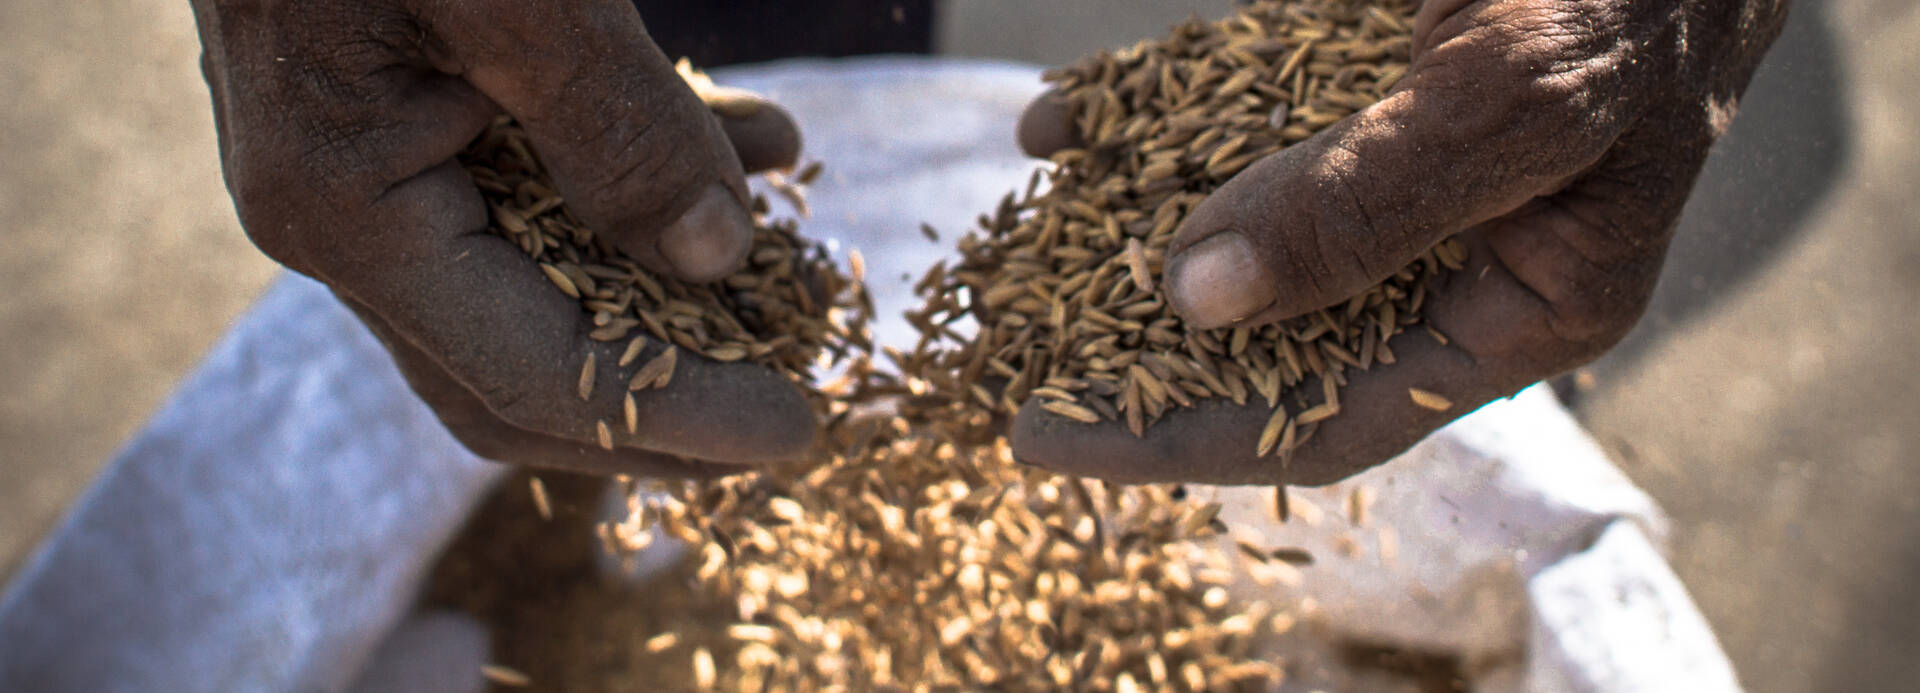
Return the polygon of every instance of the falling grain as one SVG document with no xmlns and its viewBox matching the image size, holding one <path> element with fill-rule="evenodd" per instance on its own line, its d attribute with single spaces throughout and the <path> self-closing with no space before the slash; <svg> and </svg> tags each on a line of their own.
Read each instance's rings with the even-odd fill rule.
<svg viewBox="0 0 1920 693">
<path fill-rule="evenodd" d="M 1305 549 L 1284 547 L 1275 549 L 1270 554 L 1272 558 L 1297 567 L 1311 566 L 1314 562 L 1314 556 Z"/>
<path fill-rule="evenodd" d="M 816 181 L 823 170 L 823 166 L 822 162 L 816 161 L 805 166 L 795 177 L 795 182 L 800 185 L 805 186 L 810 186 Z"/>
<path fill-rule="evenodd" d="M 695 650 L 692 656 L 692 666 L 696 686 L 703 690 L 711 690 L 716 684 L 717 674 L 715 662 L 711 653 L 706 647 L 700 647 Z"/>
<path fill-rule="evenodd" d="M 529 477 L 529 484 L 530 493 L 538 515 L 544 520 L 552 520 L 553 516 L 551 504 L 543 481 L 538 477 Z"/>
<path fill-rule="evenodd" d="M 644 643 L 643 648 L 647 653 L 660 653 L 677 646 L 680 642 L 681 638 L 678 633 L 669 632 L 656 635 L 650 638 Z"/>
<path fill-rule="evenodd" d="M 507 687 L 525 687 L 531 685 L 532 681 L 527 675 L 513 668 L 496 664 L 486 664 L 481 666 L 480 671 L 485 679 L 494 684 Z"/>
<path fill-rule="evenodd" d="M 1371 492 L 1366 486 L 1356 486 L 1348 493 L 1347 504 L 1347 512 L 1349 520 L 1356 527 L 1365 525 L 1367 520 L 1367 514 L 1371 499 Z"/>
</svg>

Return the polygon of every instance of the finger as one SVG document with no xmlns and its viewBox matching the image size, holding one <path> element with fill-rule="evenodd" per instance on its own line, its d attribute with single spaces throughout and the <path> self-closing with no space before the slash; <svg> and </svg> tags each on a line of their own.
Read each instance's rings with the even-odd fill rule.
<svg viewBox="0 0 1920 693">
<path fill-rule="evenodd" d="M 1347 384 L 1339 393 L 1340 412 L 1328 420 L 1300 429 L 1304 441 L 1287 455 L 1257 455 L 1258 442 L 1273 410 L 1257 399 L 1244 407 L 1216 397 L 1170 412 L 1138 439 L 1116 423 L 1085 425 L 1029 405 L 1022 409 L 1009 435 L 1016 454 L 1022 460 L 1064 472 L 1124 482 L 1186 481 L 1207 483 L 1320 485 L 1334 482 L 1392 458 L 1449 421 L 1570 366 L 1568 350 L 1546 326 L 1552 318 L 1550 305 L 1491 259 L 1492 252 L 1484 242 L 1476 248 L 1467 267 L 1438 288 L 1428 304 L 1429 320 L 1450 340 L 1446 345 L 1419 329 L 1390 343 L 1396 362 L 1365 371 L 1347 370 Z M 1293 416 L 1323 402 L 1318 379 L 1310 379 L 1295 387 L 1281 402 Z M 1413 398 L 1414 389 L 1442 396 L 1449 404 L 1443 409 L 1428 408 Z"/>
<path fill-rule="evenodd" d="M 1045 158 L 1062 149 L 1084 146 L 1079 130 L 1073 122 L 1073 111 L 1064 95 L 1056 91 L 1049 90 L 1029 103 L 1018 120 L 1016 131 L 1016 139 L 1023 152 L 1035 158 Z"/>
<path fill-rule="evenodd" d="M 647 451 L 624 448 L 609 451 L 585 442 L 540 434 L 503 423 L 474 394 L 453 380 L 433 359 L 394 332 L 375 312 L 354 300 L 341 295 L 343 303 L 353 310 L 388 350 L 411 389 L 427 403 L 450 433 L 475 455 L 498 462 L 567 470 L 599 475 L 621 474 L 657 478 L 703 478 L 746 470 L 741 466 L 689 460 Z"/>
<path fill-rule="evenodd" d="M 1442 21 L 1459 15 L 1462 10 L 1477 0 L 1423 0 L 1416 12 L 1414 24 L 1411 33 L 1411 45 L 1416 55 L 1423 52 L 1429 47 L 1438 31 L 1438 26 Z"/>
<path fill-rule="evenodd" d="M 736 153 L 743 169 L 749 173 L 778 169 L 790 169 L 797 163 L 802 147 L 801 137 L 796 123 L 787 111 L 757 94 L 746 90 L 721 86 L 712 86 L 695 91 L 719 120 L 720 125 Z"/>
<path fill-rule="evenodd" d="M 418 2 L 420 17 L 441 42 L 466 79 L 523 123 L 572 212 L 649 269 L 690 281 L 713 281 L 744 264 L 753 237 L 747 191 L 738 158 L 719 124 L 650 39 L 632 3 L 621 0 L 592 0 L 570 3 L 526 3 L 513 0 L 480 0 L 456 3 Z"/>
<path fill-rule="evenodd" d="M 1331 419 L 1304 429 L 1305 441 L 1286 458 L 1256 455 L 1257 445 L 1273 410 L 1257 398 L 1245 406 L 1215 397 L 1167 413 L 1138 438 L 1115 422 L 1090 425 L 1066 419 L 1033 405 L 1024 406 L 1011 427 L 1010 438 L 1016 458 L 1060 472 L 1123 483 L 1192 482 L 1218 484 L 1265 484 L 1320 485 L 1335 482 L 1399 454 L 1430 432 L 1485 401 L 1504 394 L 1475 379 L 1473 361 L 1463 352 L 1440 345 L 1424 335 L 1415 335 L 1395 345 L 1396 365 L 1351 376 L 1341 395 L 1342 411 Z M 1407 392 L 1408 387 L 1446 394 L 1457 403 L 1447 411 L 1434 411 L 1414 405 Z M 1289 412 L 1298 413 L 1321 403 L 1318 379 L 1308 379 L 1294 391 L 1313 395 L 1282 400 Z"/>
<path fill-rule="evenodd" d="M 1470 255 L 1464 268 L 1435 282 L 1423 316 L 1446 339 L 1444 343 L 1417 327 L 1391 342 L 1394 364 L 1347 372 L 1338 415 L 1301 432 L 1305 440 L 1286 457 L 1256 455 L 1260 435 L 1273 411 L 1261 402 L 1246 407 L 1213 398 L 1169 413 L 1138 439 L 1115 422 L 1086 426 L 1030 405 L 1022 408 L 1009 433 L 1017 457 L 1064 472 L 1128 482 L 1285 483 L 1308 485 L 1331 483 L 1392 458 L 1448 422 L 1492 400 L 1591 360 L 1618 340 L 1636 322 L 1651 293 L 1670 234 L 1704 150 L 1704 142 L 1662 136 L 1646 143 L 1633 136 L 1600 169 L 1563 193 L 1477 227 L 1465 235 Z M 1322 402 L 1317 381 L 1297 385 L 1282 403 L 1295 414 Z M 1415 389 L 1442 396 L 1445 406 L 1413 397 Z"/>
<path fill-rule="evenodd" d="M 1440 240 L 1470 226 L 1511 212 L 1530 199 L 1553 192 L 1596 163 L 1632 121 L 1631 81 L 1648 70 L 1612 48 L 1625 39 L 1594 28 L 1567 30 L 1559 19 L 1529 17 L 1506 3 L 1477 3 L 1441 20 L 1404 79 L 1381 101 L 1249 167 L 1213 193 L 1183 221 L 1171 245 L 1166 274 L 1170 303 L 1192 328 L 1213 328 L 1244 322 L 1257 324 L 1302 314 L 1345 299 L 1396 271 Z"/>
</svg>

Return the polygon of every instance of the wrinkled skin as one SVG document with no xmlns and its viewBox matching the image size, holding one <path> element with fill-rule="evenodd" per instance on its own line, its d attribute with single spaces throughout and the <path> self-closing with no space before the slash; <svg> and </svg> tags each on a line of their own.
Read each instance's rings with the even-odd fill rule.
<svg viewBox="0 0 1920 693">
<path fill-rule="evenodd" d="M 618 422 L 627 370 L 616 367 L 621 345 L 589 341 L 590 324 L 577 303 L 549 284 L 521 250 L 486 231 L 488 211 L 454 156 L 500 113 L 513 114 L 528 130 L 574 212 L 649 269 L 690 281 L 712 281 L 742 266 L 751 241 L 744 171 L 793 165 L 800 142 L 790 117 L 771 105 L 719 118 L 679 79 L 627 1 L 525 2 L 502 0 L 194 0 L 227 183 L 249 238 L 273 259 L 329 285 L 387 346 L 415 390 L 469 449 L 496 460 L 608 473 L 701 475 L 802 456 L 814 438 L 815 422 L 797 390 L 780 376 L 757 366 L 682 359 L 669 387 L 638 393 L 642 425 L 633 436 Z M 599 367 L 594 398 L 584 402 L 574 392 L 582 364 L 591 350 Z M 598 448 L 594 423 L 605 418 L 617 434 L 615 451 Z"/>
<path fill-rule="evenodd" d="M 1337 304 L 1388 276 L 1440 240 L 1458 233 L 1471 251 L 1467 268 L 1435 286 L 1424 315 L 1451 343 L 1443 346 L 1416 329 L 1393 343 L 1397 364 L 1350 375 L 1339 416 L 1325 422 L 1282 471 L 1279 458 L 1252 454 L 1269 409 L 1217 401 L 1169 414 L 1138 440 L 1117 424 L 1083 425 L 1027 405 L 1012 424 L 1013 449 L 1022 461 L 1113 480 L 1326 484 L 1365 470 L 1403 451 L 1436 428 L 1480 405 L 1592 360 L 1616 343 L 1639 318 L 1650 296 L 1678 216 L 1712 141 L 1723 133 L 1756 66 L 1784 19 L 1785 0 L 1427 0 L 1416 16 L 1413 65 L 1388 98 L 1307 140 L 1253 164 L 1215 192 L 1178 228 L 1165 273 L 1171 304 L 1193 326 L 1259 325 Z M 1058 98 L 1042 97 L 1022 116 L 1020 144 L 1036 157 L 1075 143 Z M 1441 393 L 1455 404 L 1445 413 L 1421 409 L 1408 396 L 1409 387 Z"/>
</svg>

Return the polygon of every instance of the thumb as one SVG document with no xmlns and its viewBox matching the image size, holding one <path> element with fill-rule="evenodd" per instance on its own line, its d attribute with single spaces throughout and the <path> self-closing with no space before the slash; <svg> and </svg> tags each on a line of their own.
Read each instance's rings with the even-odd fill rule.
<svg viewBox="0 0 1920 693">
<path fill-rule="evenodd" d="M 1534 197 L 1550 193 L 1598 160 L 1624 127 L 1616 105 L 1589 98 L 1593 85 L 1556 77 L 1530 56 L 1527 37 L 1484 42 L 1469 32 L 1422 53 L 1393 93 L 1311 137 L 1255 163 L 1218 188 L 1183 221 L 1169 247 L 1166 284 L 1171 305 L 1192 328 L 1208 329 L 1239 323 L 1258 324 L 1295 316 L 1343 301 L 1401 269 L 1437 242 L 1472 225 L 1508 213 Z"/>
<path fill-rule="evenodd" d="M 571 209 L 595 231 L 652 270 L 690 281 L 713 281 L 737 269 L 750 248 L 753 230 L 747 207 L 749 198 L 740 162 L 715 116 L 687 85 L 648 35 L 633 4 L 624 0 L 592 0 L 564 3 L 529 3 L 512 0 L 473 0 L 455 3 L 425 3 L 420 14 L 446 53 L 446 63 L 523 124 Z"/>
</svg>

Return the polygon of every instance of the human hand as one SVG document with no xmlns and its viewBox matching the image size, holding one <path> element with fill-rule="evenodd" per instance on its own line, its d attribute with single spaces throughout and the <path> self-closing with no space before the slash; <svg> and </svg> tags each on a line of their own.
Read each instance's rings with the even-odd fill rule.
<svg viewBox="0 0 1920 693">
<path fill-rule="evenodd" d="M 816 426 L 800 393 L 782 377 L 756 365 L 682 358 L 668 387 L 633 393 L 644 415 L 610 452 L 597 446 L 596 422 L 621 409 L 622 388 L 603 387 L 586 402 L 575 391 L 582 365 L 592 353 L 601 383 L 625 382 L 618 367 L 621 346 L 587 339 L 593 327 L 577 301 L 560 293 L 521 250 L 487 231 L 488 212 L 474 183 L 454 158 L 503 111 L 522 123 L 575 214 L 629 256 L 661 275 L 702 283 L 724 277 L 744 263 L 753 234 L 743 170 L 791 166 L 799 152 L 798 132 L 785 112 L 732 90 L 715 91 L 710 111 L 652 42 L 631 3 L 621 0 L 550 3 L 396 0 L 361 3 L 194 0 L 227 183 L 249 238 L 273 259 L 329 285 L 386 344 L 412 386 L 462 443 L 485 458 L 606 473 L 705 474 L 803 455 Z"/>
<path fill-rule="evenodd" d="M 1784 0 L 1426 0 L 1415 18 L 1412 65 L 1385 100 L 1244 169 L 1191 212 L 1175 234 L 1163 278 L 1170 301 L 1189 329 L 1266 324 L 1343 302 L 1397 271 L 1443 239 L 1457 236 L 1469 250 L 1465 268 L 1430 287 L 1424 320 L 1450 339 L 1445 343 L 1416 333 L 1394 343 L 1396 364 L 1347 375 L 1340 411 L 1286 459 L 1253 454 L 1270 409 L 1209 399 L 1168 414 L 1138 439 L 1116 423 L 1077 425 L 1029 403 L 1012 424 L 1011 441 L 1019 458 L 1066 472 L 1123 481 L 1325 484 L 1352 475 L 1398 454 L 1441 425 L 1495 398 L 1594 359 L 1619 340 L 1638 319 L 1652 290 L 1677 218 L 1711 143 L 1726 129 L 1749 78 L 1784 17 Z M 1020 144 L 1037 157 L 1077 143 L 1062 102 L 1049 96 L 1036 101 L 1021 118 Z M 1451 405 L 1439 410 L 1414 402 L 1409 389 L 1441 393 Z"/>
</svg>

